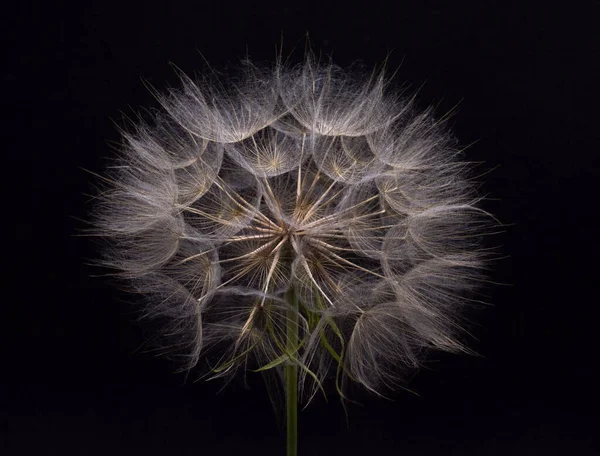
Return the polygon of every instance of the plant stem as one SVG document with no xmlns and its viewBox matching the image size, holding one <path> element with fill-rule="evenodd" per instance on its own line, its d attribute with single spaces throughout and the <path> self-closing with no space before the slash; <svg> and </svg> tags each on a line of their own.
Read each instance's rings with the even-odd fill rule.
<svg viewBox="0 0 600 456">
<path fill-rule="evenodd" d="M 287 432 L 287 456 L 297 456 L 297 416 L 298 394 L 298 378 L 297 365 L 291 361 L 284 367 L 284 375 L 286 394 Z M 297 355 L 298 335 L 298 302 L 297 297 L 293 289 L 287 293 L 287 300 L 289 304 L 289 308 L 287 313 L 286 334 L 286 347 L 289 353 Z"/>
</svg>

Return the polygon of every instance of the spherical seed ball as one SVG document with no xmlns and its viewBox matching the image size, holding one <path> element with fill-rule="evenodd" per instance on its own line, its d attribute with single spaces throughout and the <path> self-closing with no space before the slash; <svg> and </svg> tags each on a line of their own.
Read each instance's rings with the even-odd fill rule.
<svg viewBox="0 0 600 456">
<path fill-rule="evenodd" d="M 158 96 L 164 109 L 151 123 L 140 123 L 133 132 L 126 133 L 117 166 L 109 168 L 95 210 L 97 233 L 111 241 L 102 260 L 149 298 L 144 314 L 167 323 L 162 333 L 166 350 L 181 358 L 184 370 L 195 367 L 203 353 L 217 353 L 218 365 L 211 371 L 217 376 L 235 372 L 239 367 L 281 369 L 285 361 L 301 364 L 301 385 L 319 385 L 333 370 L 377 393 L 394 384 L 403 367 L 418 367 L 425 347 L 450 351 L 466 350 L 456 337 L 465 296 L 477 283 L 486 256 L 480 242 L 490 218 L 481 208 L 453 140 L 429 110 L 416 114 L 411 102 L 389 92 L 383 73 L 365 78 L 309 56 L 300 67 L 277 65 L 271 73 L 246 64 L 245 79 L 214 85 L 182 75 L 182 88 Z M 296 354 L 285 349 L 286 330 L 292 320 L 298 320 L 300 344 Z M 297 317 L 290 320 L 290 290 L 298 298 Z"/>
</svg>

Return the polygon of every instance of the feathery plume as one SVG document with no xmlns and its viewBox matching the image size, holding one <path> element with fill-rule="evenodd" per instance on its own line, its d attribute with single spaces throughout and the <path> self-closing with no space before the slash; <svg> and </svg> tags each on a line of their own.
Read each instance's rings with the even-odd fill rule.
<svg viewBox="0 0 600 456">
<path fill-rule="evenodd" d="M 168 322 L 161 335 L 167 339 L 165 348 L 183 358 L 183 369 L 192 369 L 204 353 L 218 353 L 218 362 L 211 372 L 215 377 L 235 373 L 238 368 L 280 372 L 290 364 L 299 369 L 300 387 L 309 401 L 332 371 L 342 395 L 342 379 L 350 379 L 377 393 L 395 385 L 403 367 L 419 367 L 423 348 L 455 352 L 468 350 L 458 341 L 466 292 L 476 287 L 486 256 L 480 242 L 490 216 L 477 206 L 479 199 L 453 139 L 429 109 L 419 114 L 411 101 L 388 91 L 388 81 L 380 71 L 363 78 L 310 56 L 297 68 L 278 63 L 272 71 L 262 71 L 247 62 L 245 79 L 214 85 L 182 75 L 182 88 L 158 96 L 164 110 L 149 123 L 140 122 L 133 132 L 123 132 L 124 143 L 116 165 L 109 168 L 95 208 L 96 233 L 111 241 L 101 262 L 132 282 L 136 290 L 149 296 L 144 315 Z"/>
</svg>

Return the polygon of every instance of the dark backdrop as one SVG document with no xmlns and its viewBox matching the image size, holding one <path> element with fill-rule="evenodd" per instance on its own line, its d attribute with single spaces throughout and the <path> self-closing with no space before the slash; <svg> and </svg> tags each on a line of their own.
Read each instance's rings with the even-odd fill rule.
<svg viewBox="0 0 600 456">
<path fill-rule="evenodd" d="M 119 139 L 113 123 L 137 108 L 157 105 L 142 80 L 160 89 L 177 82 L 169 61 L 189 73 L 203 66 L 202 56 L 219 69 L 247 55 L 260 62 L 272 61 L 283 37 L 283 52 L 300 60 L 308 31 L 312 47 L 344 66 L 359 60 L 369 67 L 387 60 L 390 68 L 400 67 L 395 82 L 419 90 L 418 106 L 437 105 L 440 114 L 459 104 L 451 125 L 463 145 L 477 141 L 468 151 L 469 160 L 484 162 L 486 207 L 508 226 L 495 240 L 505 258 L 494 268 L 493 280 L 506 284 L 488 289 L 489 307 L 470 315 L 477 324 L 471 345 L 482 357 L 434 355 L 409 386 L 420 396 L 400 391 L 389 401 L 361 395 L 362 406 L 349 407 L 349 429 L 338 400 L 318 400 L 300 414 L 300 454 L 309 455 L 587 455 L 598 454 L 597 334 L 598 278 L 597 194 L 598 168 L 598 2 L 573 3 L 560 11 L 546 2 L 379 2 L 196 2 L 86 2 L 70 5 L 25 3 L 4 12 L 3 95 L 3 225 L 7 229 L 3 251 L 3 350 L 0 398 L 4 454 L 113 454 L 142 455 L 283 454 L 284 434 L 279 432 L 261 381 L 250 377 L 250 390 L 235 382 L 219 393 L 220 382 L 196 383 L 172 372 L 172 364 L 137 349 L 148 335 L 136 324 L 124 297 L 83 263 L 96 254 L 86 238 L 72 237 L 82 226 L 90 177 L 81 168 L 100 172 L 111 143 Z"/>
</svg>

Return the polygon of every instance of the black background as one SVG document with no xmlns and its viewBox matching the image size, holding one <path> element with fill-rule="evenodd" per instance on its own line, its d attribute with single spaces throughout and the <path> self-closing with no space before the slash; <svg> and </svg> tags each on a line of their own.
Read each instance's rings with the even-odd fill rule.
<svg viewBox="0 0 600 456">
<path fill-rule="evenodd" d="M 495 240 L 505 258 L 494 269 L 493 280 L 506 284 L 488 289 L 490 306 L 471 315 L 477 324 L 471 345 L 482 357 L 435 355 L 409 386 L 420 396 L 400 391 L 389 401 L 361 395 L 362 406 L 349 406 L 349 429 L 336 396 L 327 403 L 320 398 L 300 414 L 300 455 L 590 455 L 598 453 L 598 232 L 599 135 L 597 110 L 598 2 L 573 2 L 562 11 L 545 2 L 442 2 L 318 2 L 238 3 L 198 1 L 187 3 L 85 1 L 74 5 L 24 3 L 4 13 L 3 102 L 3 224 L 7 229 L 3 251 L 3 350 L 0 398 L 3 454 L 283 455 L 285 439 L 275 422 L 262 381 L 250 378 L 250 390 L 235 382 L 219 393 L 220 382 L 196 383 L 172 372 L 174 365 L 137 349 L 148 335 L 117 291 L 84 263 L 96 254 L 88 239 L 73 236 L 83 225 L 74 218 L 85 216 L 90 177 L 81 167 L 100 173 L 111 144 L 119 139 L 113 124 L 140 107 L 157 106 L 142 80 L 160 89 L 178 82 L 169 61 L 190 74 L 203 66 L 202 54 L 215 69 L 234 64 L 247 53 L 256 62 L 272 61 L 283 37 L 283 53 L 301 60 L 308 31 L 312 48 L 344 66 L 359 60 L 369 67 L 382 63 L 389 53 L 388 66 L 397 69 L 396 82 L 419 90 L 418 103 L 422 108 L 435 103 L 440 114 L 459 104 L 451 126 L 464 145 L 477 141 L 468 151 L 468 159 L 485 162 L 484 192 L 490 195 L 485 207 L 508 226 Z"/>
</svg>

